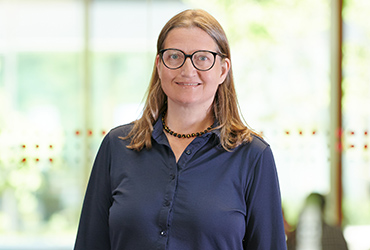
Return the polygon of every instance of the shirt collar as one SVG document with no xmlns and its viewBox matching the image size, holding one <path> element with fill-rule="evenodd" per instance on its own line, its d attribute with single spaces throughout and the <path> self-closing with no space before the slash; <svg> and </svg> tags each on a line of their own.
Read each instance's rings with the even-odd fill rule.
<svg viewBox="0 0 370 250">
<path fill-rule="evenodd" d="M 162 120 L 162 118 L 163 114 L 160 114 L 156 122 L 155 122 L 153 127 L 152 138 L 158 142 L 162 142 L 167 141 L 167 140 L 163 131 Z"/>
</svg>

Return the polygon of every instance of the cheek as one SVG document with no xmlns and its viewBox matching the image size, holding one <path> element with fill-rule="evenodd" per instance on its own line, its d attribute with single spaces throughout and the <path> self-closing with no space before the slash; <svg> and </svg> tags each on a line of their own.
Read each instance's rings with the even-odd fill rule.
<svg viewBox="0 0 370 250">
<path fill-rule="evenodd" d="M 166 72 L 168 71 L 162 69 L 161 71 L 158 71 L 158 74 L 160 79 L 163 85 L 164 84 L 165 84 L 171 81 L 172 78 L 170 72 Z"/>
<path fill-rule="evenodd" d="M 165 69 L 162 68 L 162 70 L 159 70 L 158 73 L 160 81 L 160 84 L 162 89 L 165 93 L 167 95 L 170 88 L 173 77 L 171 76 L 171 72 L 169 72 Z"/>
<path fill-rule="evenodd" d="M 171 70 L 162 65 L 157 68 L 158 75 L 162 83 L 167 84 L 168 84 L 172 81 L 178 76 L 178 72 L 175 70 Z"/>
<path fill-rule="evenodd" d="M 215 87 L 216 89 L 223 81 L 223 77 L 219 76 L 221 75 L 221 72 L 218 70 L 216 70 L 211 74 L 203 76 L 204 77 L 203 80 L 207 82 L 211 85 Z"/>
</svg>

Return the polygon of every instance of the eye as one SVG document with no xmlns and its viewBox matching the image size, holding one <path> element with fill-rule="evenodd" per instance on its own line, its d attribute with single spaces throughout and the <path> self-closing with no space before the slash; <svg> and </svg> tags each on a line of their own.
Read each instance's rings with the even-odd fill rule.
<svg viewBox="0 0 370 250">
<path fill-rule="evenodd" d="M 168 50 L 164 52 L 164 56 L 165 60 L 170 61 L 175 61 L 182 60 L 183 56 L 181 52 L 176 50 Z"/>
<path fill-rule="evenodd" d="M 200 61 L 205 61 L 210 59 L 206 56 L 199 56 L 198 59 Z"/>
<path fill-rule="evenodd" d="M 170 54 L 169 57 L 169 59 L 175 60 L 179 58 L 179 55 L 177 54 Z"/>
<path fill-rule="evenodd" d="M 197 52 L 194 56 L 196 61 L 202 62 L 211 61 L 213 60 L 212 54 L 208 52 Z"/>
</svg>

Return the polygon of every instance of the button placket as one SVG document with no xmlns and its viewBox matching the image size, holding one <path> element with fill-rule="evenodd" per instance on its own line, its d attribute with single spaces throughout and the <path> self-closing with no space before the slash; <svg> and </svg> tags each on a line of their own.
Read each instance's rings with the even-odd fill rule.
<svg viewBox="0 0 370 250">
<path fill-rule="evenodd" d="M 204 136 L 206 137 L 198 137 L 193 140 L 184 151 L 177 164 L 179 168 L 180 169 L 184 168 L 187 164 L 201 147 L 203 147 L 208 141 L 210 137 L 208 136 Z"/>
<path fill-rule="evenodd" d="M 159 229 L 160 227 L 159 235 L 162 240 L 164 240 L 164 238 L 168 237 L 169 227 L 171 226 L 171 222 L 170 221 L 173 199 L 174 198 L 177 186 L 176 184 L 177 168 L 176 164 L 174 161 L 174 166 L 169 166 L 169 170 L 170 172 L 168 176 L 168 182 L 165 188 L 165 193 L 162 205 L 159 216 Z"/>
</svg>

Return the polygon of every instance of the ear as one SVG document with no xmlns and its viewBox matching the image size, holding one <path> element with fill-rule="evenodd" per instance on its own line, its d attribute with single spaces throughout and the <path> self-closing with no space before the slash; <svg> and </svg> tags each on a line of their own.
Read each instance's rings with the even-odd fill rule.
<svg viewBox="0 0 370 250">
<path fill-rule="evenodd" d="M 220 83 L 218 84 L 222 84 L 225 80 L 229 72 L 231 65 L 230 59 L 228 58 L 223 58 L 225 59 L 222 59 L 221 64 L 221 68 Z"/>
<path fill-rule="evenodd" d="M 161 79 L 161 67 L 162 69 L 161 59 L 159 55 L 157 55 L 155 61 L 155 63 L 157 71 L 158 74 L 160 79 Z"/>
</svg>

